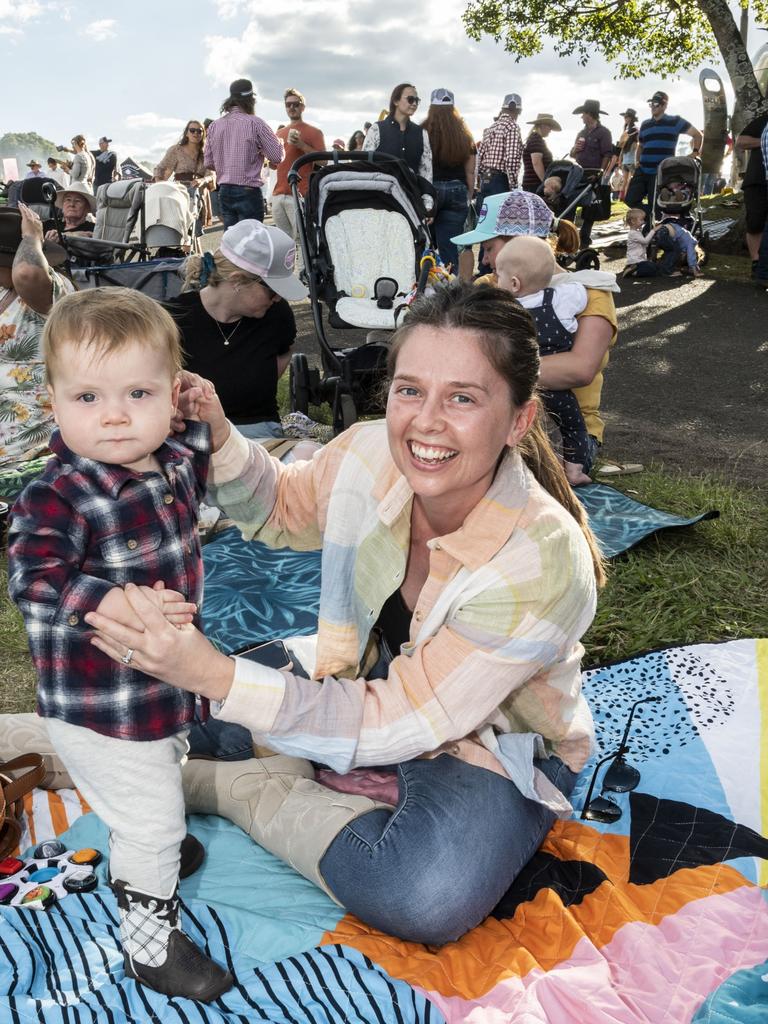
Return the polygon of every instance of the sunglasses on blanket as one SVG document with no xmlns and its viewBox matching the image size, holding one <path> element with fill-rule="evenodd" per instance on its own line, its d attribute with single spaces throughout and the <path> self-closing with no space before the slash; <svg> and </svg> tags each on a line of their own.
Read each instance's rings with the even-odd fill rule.
<svg viewBox="0 0 768 1024">
<path fill-rule="evenodd" d="M 642 704 L 661 701 L 661 696 L 650 696 L 637 701 L 632 705 L 619 748 L 597 762 L 586 794 L 584 807 L 580 815 L 581 819 L 593 820 L 602 823 L 613 823 L 621 819 L 622 809 L 616 801 L 605 795 L 605 791 L 622 793 L 634 790 L 640 782 L 640 772 L 626 761 L 624 756 L 629 750 L 627 743 L 629 732 L 636 708 Z M 609 761 L 612 761 L 603 778 L 600 796 L 592 797 L 600 767 Z"/>
</svg>

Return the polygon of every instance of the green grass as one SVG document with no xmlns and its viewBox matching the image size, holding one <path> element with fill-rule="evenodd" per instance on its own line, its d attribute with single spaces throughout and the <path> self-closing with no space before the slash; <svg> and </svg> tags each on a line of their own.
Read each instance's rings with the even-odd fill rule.
<svg viewBox="0 0 768 1024">
<path fill-rule="evenodd" d="M 625 478 L 618 486 L 643 502 L 684 516 L 714 508 L 720 510 L 721 518 L 691 527 L 665 531 L 646 540 L 641 545 L 609 563 L 608 583 L 600 596 L 596 618 L 584 641 L 587 663 L 598 663 L 673 644 L 717 641 L 768 635 L 768 609 L 764 596 L 768 590 L 768 565 L 764 554 L 768 546 L 768 501 L 764 491 L 737 487 L 708 476 L 688 476 L 653 467 L 641 475 Z"/>
<path fill-rule="evenodd" d="M 653 467 L 644 473 L 622 479 L 618 486 L 645 503 L 687 516 L 712 508 L 720 509 L 721 518 L 689 528 L 670 530 L 649 539 L 636 548 L 608 564 L 608 586 L 601 592 L 595 622 L 584 638 L 586 665 L 630 656 L 649 649 L 675 644 L 717 641 L 768 635 L 768 606 L 764 597 L 768 591 L 768 497 L 764 491 L 736 487 L 709 476 L 688 476 Z M 5 558 L 0 558 L 0 710 L 25 711 L 34 707 L 34 680 L 21 618 L 8 599 Z"/>
</svg>

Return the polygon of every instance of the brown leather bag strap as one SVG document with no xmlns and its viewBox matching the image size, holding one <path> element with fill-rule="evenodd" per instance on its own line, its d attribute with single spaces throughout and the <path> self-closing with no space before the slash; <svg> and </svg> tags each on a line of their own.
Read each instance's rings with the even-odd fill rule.
<svg viewBox="0 0 768 1024">
<path fill-rule="evenodd" d="M 7 762 L 0 763 L 0 779 L 6 804 L 11 806 L 43 781 L 46 774 L 45 766 L 41 755 L 33 753 L 27 753 L 19 756 Z M 30 769 L 17 778 L 10 778 L 10 774 L 22 769 Z"/>
</svg>

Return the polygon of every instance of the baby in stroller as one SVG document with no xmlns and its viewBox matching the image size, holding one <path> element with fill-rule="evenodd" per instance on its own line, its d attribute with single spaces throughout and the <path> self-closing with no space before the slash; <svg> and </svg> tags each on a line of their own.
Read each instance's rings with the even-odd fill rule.
<svg viewBox="0 0 768 1024">
<path fill-rule="evenodd" d="M 551 246 L 543 239 L 530 236 L 516 236 L 506 243 L 496 260 L 496 271 L 499 286 L 511 292 L 524 308 L 528 309 L 535 322 L 541 356 L 570 351 L 578 324 L 577 317 L 587 306 L 586 288 L 578 282 L 565 280 L 552 287 L 550 283 L 556 271 L 556 262 Z M 577 400 L 572 391 L 540 389 L 540 394 L 548 414 L 560 430 L 564 467 L 569 482 L 574 486 L 592 482 L 583 469 L 589 457 L 589 441 L 587 429 Z"/>
</svg>

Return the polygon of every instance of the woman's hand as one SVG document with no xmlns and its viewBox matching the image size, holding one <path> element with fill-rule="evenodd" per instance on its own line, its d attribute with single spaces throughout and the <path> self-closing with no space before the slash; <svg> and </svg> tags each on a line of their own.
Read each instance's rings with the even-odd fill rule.
<svg viewBox="0 0 768 1024">
<path fill-rule="evenodd" d="M 221 653 L 193 626 L 174 627 L 142 589 L 132 584 L 127 584 L 124 592 L 128 602 L 142 624 L 141 630 L 134 629 L 98 612 L 87 613 L 84 620 L 96 631 L 91 643 L 118 663 L 131 651 L 130 665 L 146 674 L 174 686 L 212 699 L 223 700 L 229 693 L 234 675 L 234 661 Z"/>
<path fill-rule="evenodd" d="M 52 229 L 44 233 L 44 240 L 54 242 L 59 242 L 59 234 L 56 229 Z"/>
</svg>

